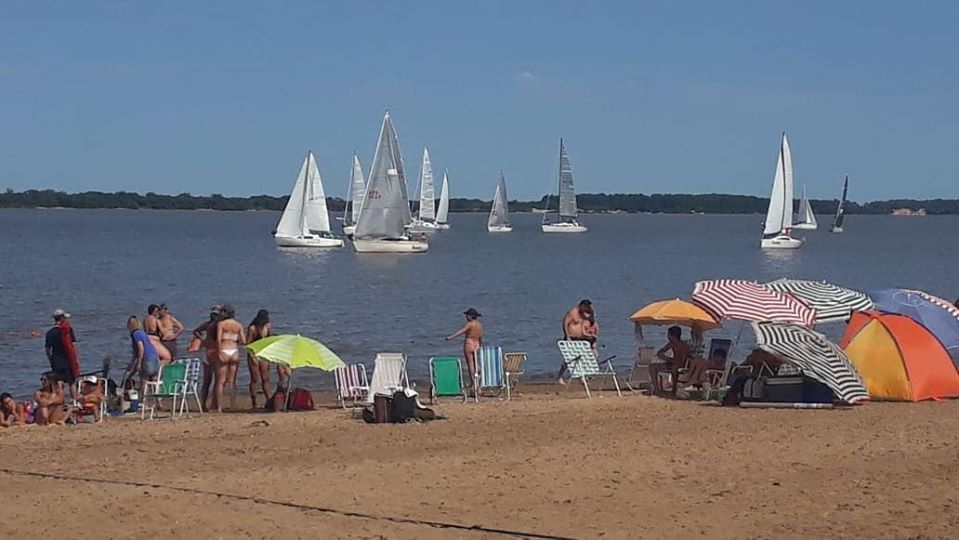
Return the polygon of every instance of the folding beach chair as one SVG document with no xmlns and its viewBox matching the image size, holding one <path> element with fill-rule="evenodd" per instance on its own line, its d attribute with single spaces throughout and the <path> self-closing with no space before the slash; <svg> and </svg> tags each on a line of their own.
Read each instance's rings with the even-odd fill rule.
<svg viewBox="0 0 959 540">
<path fill-rule="evenodd" d="M 655 361 L 655 348 L 651 346 L 641 346 L 637 351 L 633 366 L 631 367 L 628 375 L 624 382 L 630 391 L 634 391 L 642 385 L 651 382 L 638 380 L 638 376 L 645 370 L 648 372 L 649 365 Z"/>
<path fill-rule="evenodd" d="M 612 358 L 608 359 L 602 363 L 602 368 L 596 359 L 589 342 L 583 341 L 569 341 L 561 340 L 556 343 L 570 372 L 571 379 L 575 378 L 581 380 L 588 398 L 592 398 L 588 384 L 588 379 L 600 377 L 611 377 L 617 393 L 621 397 L 621 392 L 612 363 Z"/>
<path fill-rule="evenodd" d="M 196 357 L 194 358 L 186 358 L 177 360 L 177 363 L 181 363 L 185 365 L 185 373 L 182 385 L 179 394 L 181 398 L 180 403 L 179 416 L 189 416 L 190 411 L 188 397 L 193 396 L 197 409 L 197 413 L 203 414 L 203 406 L 199 397 L 199 389 L 202 366 L 202 362 L 200 358 Z"/>
<path fill-rule="evenodd" d="M 101 398 L 99 406 L 82 406 L 78 400 L 74 400 L 74 421 L 79 422 L 83 416 L 93 415 L 96 422 L 102 422 L 106 415 L 107 409 L 107 380 L 102 377 L 95 377 L 95 384 L 99 391 Z M 76 396 L 82 396 L 82 385 L 90 375 L 78 377 L 75 383 L 76 387 Z M 97 416 L 100 419 L 96 420 Z"/>
<path fill-rule="evenodd" d="M 524 375 L 527 356 L 526 352 L 512 352 L 505 354 L 503 368 L 505 379 L 507 395 L 507 400 L 511 400 L 511 395 L 520 377 Z"/>
<path fill-rule="evenodd" d="M 172 404 L 170 418 L 175 419 L 177 415 L 177 398 L 181 396 L 185 383 L 187 368 L 186 363 L 172 363 L 165 366 L 161 366 L 157 381 L 152 381 L 145 383 L 145 393 L 141 398 L 140 410 L 141 414 L 141 419 L 145 419 L 146 411 L 149 410 L 149 418 L 152 420 L 160 400 L 164 398 L 172 398 Z"/>
<path fill-rule="evenodd" d="M 505 387 L 505 382 L 503 366 L 503 353 L 501 347 L 487 346 L 482 346 L 476 353 L 477 375 L 479 384 L 476 387 L 479 391 L 474 392 L 474 398 L 478 403 L 479 397 L 479 392 L 485 389 L 495 390 L 495 396 L 499 395 Z"/>
<path fill-rule="evenodd" d="M 337 390 L 337 398 L 344 409 L 347 408 L 347 401 L 351 400 L 354 407 L 360 402 L 365 400 L 370 389 L 365 366 L 363 364 L 355 363 L 343 366 L 334 370 L 334 374 Z"/>
<path fill-rule="evenodd" d="M 366 405 L 372 404 L 374 396 L 378 394 L 392 396 L 395 392 L 410 387 L 406 367 L 406 356 L 401 353 L 377 353 L 374 362 L 374 368 L 368 392 L 366 398 L 362 403 Z"/>
<path fill-rule="evenodd" d="M 467 402 L 467 395 L 463 386 L 462 365 L 460 358 L 456 357 L 434 357 L 429 359 L 430 374 L 431 382 L 431 393 L 430 400 L 433 404 L 438 397 L 451 396 L 462 396 L 463 402 Z"/>
</svg>

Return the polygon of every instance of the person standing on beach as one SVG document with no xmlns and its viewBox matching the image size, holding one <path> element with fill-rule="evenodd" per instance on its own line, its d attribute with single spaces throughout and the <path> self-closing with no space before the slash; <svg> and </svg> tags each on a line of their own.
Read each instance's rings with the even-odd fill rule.
<svg viewBox="0 0 959 540">
<path fill-rule="evenodd" d="M 172 359 L 175 360 L 178 355 L 178 345 L 177 340 L 184 329 L 183 324 L 175 317 L 170 313 L 166 304 L 161 304 L 157 313 L 158 330 L 161 343 L 169 352 Z"/>
<path fill-rule="evenodd" d="M 155 304 L 150 304 L 147 309 L 147 315 L 144 317 L 142 325 L 145 333 L 160 338 L 159 321 L 158 315 L 161 307 Z"/>
<path fill-rule="evenodd" d="M 139 389 L 141 400 L 145 394 L 146 381 L 155 381 L 160 372 L 160 363 L 158 355 L 152 341 L 143 330 L 139 321 L 136 316 L 129 316 L 126 329 L 130 332 L 132 355 L 132 361 L 127 374 L 127 379 L 135 373 L 139 373 L 140 384 Z"/>
<path fill-rule="evenodd" d="M 247 360 L 250 376 L 249 389 L 252 409 L 256 409 L 257 386 L 259 385 L 266 400 L 272 395 L 269 388 L 269 380 L 270 362 L 256 358 L 254 353 L 247 351 Z M 247 328 L 248 343 L 271 336 L 272 327 L 268 310 L 260 309 Z"/>
<path fill-rule="evenodd" d="M 223 392 L 227 381 L 234 381 L 239 363 L 239 348 L 246 344 L 245 332 L 241 324 L 234 319 L 235 313 L 234 308 L 230 305 L 224 305 L 221 310 L 219 323 L 216 328 L 216 334 L 219 356 L 214 375 L 215 390 L 213 407 L 220 413 L 223 409 Z M 235 384 L 231 396 L 231 408 L 235 408 L 235 399 L 236 389 Z"/>
<path fill-rule="evenodd" d="M 599 326 L 595 319 L 595 313 L 590 299 L 583 299 L 565 314 L 562 323 L 563 328 L 564 340 L 581 341 L 589 341 L 595 357 L 597 354 L 597 345 Z M 557 375 L 557 383 L 566 384 L 564 376 L 568 368 L 564 360 Z"/>
<path fill-rule="evenodd" d="M 56 309 L 53 313 L 54 325 L 45 335 L 45 350 L 53 376 L 59 381 L 68 385 L 71 396 L 75 398 L 75 382 L 80 373 L 79 359 L 75 345 L 76 339 L 74 331 L 70 323 L 70 314 L 61 309 Z"/>
<path fill-rule="evenodd" d="M 210 308 L 209 319 L 195 328 L 192 333 L 195 338 L 200 340 L 205 351 L 205 361 L 203 364 L 203 380 L 199 392 L 202 405 L 204 410 L 208 410 L 207 401 L 211 385 L 213 381 L 215 369 L 218 362 L 219 350 L 217 342 L 217 333 L 216 329 L 220 316 L 221 306 L 213 304 Z"/>
<path fill-rule="evenodd" d="M 478 319 L 482 316 L 477 310 L 471 307 L 463 313 L 466 319 L 466 323 L 460 330 L 444 339 L 449 340 L 454 339 L 460 336 L 464 336 L 463 350 L 469 374 L 470 383 L 474 396 L 476 392 L 475 383 L 477 371 L 476 364 L 476 353 L 482 345 L 483 333 L 483 325 Z"/>
</svg>

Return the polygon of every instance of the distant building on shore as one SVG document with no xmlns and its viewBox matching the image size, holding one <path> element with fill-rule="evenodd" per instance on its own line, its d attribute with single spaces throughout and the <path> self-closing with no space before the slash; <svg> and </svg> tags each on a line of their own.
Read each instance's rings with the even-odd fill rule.
<svg viewBox="0 0 959 540">
<path fill-rule="evenodd" d="M 924 216 L 928 214 L 925 208 L 921 208 L 917 210 L 914 210 L 910 208 L 899 208 L 892 210 L 892 215 L 897 216 Z"/>
</svg>

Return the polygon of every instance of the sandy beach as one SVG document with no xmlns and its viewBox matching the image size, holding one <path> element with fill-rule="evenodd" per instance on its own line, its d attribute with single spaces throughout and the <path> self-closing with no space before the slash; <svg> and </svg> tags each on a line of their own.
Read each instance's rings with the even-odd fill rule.
<svg viewBox="0 0 959 540">
<path fill-rule="evenodd" d="M 207 415 L 171 422 L 110 419 L 100 425 L 60 428 L 27 427 L 0 431 L 4 504 L 0 506 L 0 536 L 15 538 L 49 536 L 69 528 L 112 538 L 148 535 L 225 538 L 413 538 L 557 536 L 577 538 L 700 537 L 741 538 L 826 537 L 947 538 L 959 527 L 959 456 L 953 443 L 959 427 L 959 402 L 904 404 L 878 403 L 832 411 L 750 410 L 627 394 L 622 398 L 606 393 L 587 401 L 577 389 L 558 391 L 550 385 L 535 385 L 511 402 L 490 399 L 477 405 L 443 401 L 435 409 L 448 420 L 408 425 L 366 425 L 341 409 L 323 408 L 312 413 Z"/>
</svg>

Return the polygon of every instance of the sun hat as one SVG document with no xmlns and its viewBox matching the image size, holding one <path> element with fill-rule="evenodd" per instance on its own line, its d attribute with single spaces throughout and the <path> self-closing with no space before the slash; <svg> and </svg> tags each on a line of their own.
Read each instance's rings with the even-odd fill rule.
<svg viewBox="0 0 959 540">
<path fill-rule="evenodd" d="M 471 307 L 462 313 L 466 315 L 474 317 L 481 317 L 482 315 L 474 308 Z"/>
<path fill-rule="evenodd" d="M 90 375 L 83 377 L 82 381 L 86 383 L 96 384 L 97 382 L 97 377 L 93 375 Z"/>
</svg>

